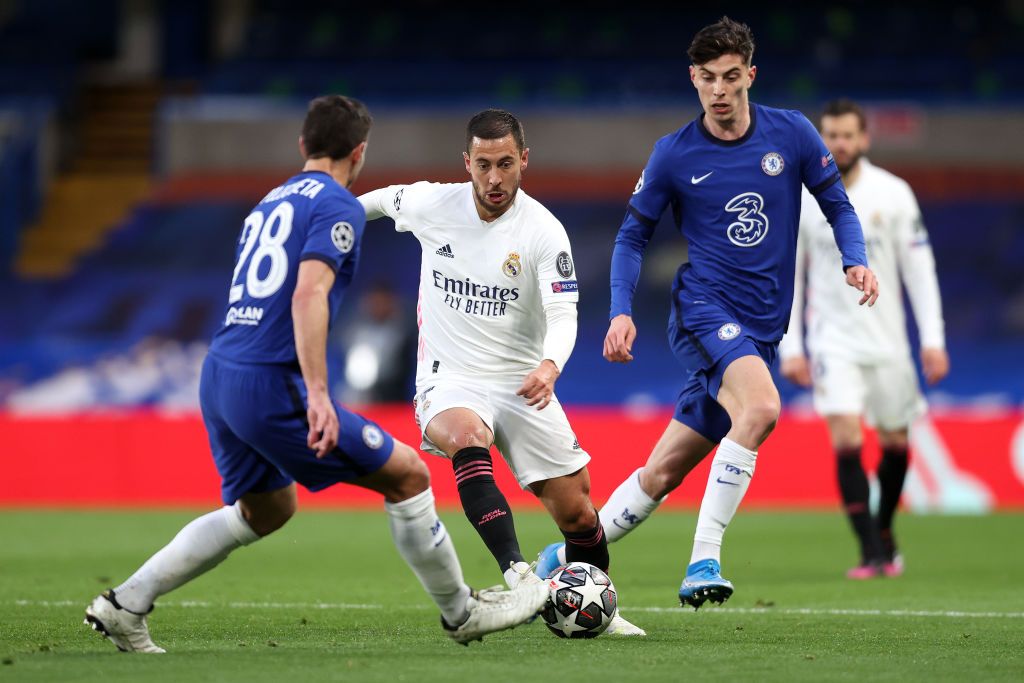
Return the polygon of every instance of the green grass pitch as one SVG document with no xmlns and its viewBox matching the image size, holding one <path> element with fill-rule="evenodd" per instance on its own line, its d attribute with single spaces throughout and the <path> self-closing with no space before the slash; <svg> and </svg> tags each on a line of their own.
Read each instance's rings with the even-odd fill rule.
<svg viewBox="0 0 1024 683">
<path fill-rule="evenodd" d="M 726 536 L 724 574 L 736 584 L 736 593 L 724 607 L 704 607 L 698 612 L 678 607 L 676 593 L 693 532 L 695 514 L 662 510 L 631 536 L 613 547 L 611 575 L 619 591 L 623 614 L 649 631 L 645 639 L 598 638 L 590 641 L 557 640 L 539 621 L 462 648 L 442 636 L 436 611 L 390 543 L 384 511 L 303 511 L 280 533 L 236 553 L 214 571 L 162 599 L 150 619 L 154 640 L 170 652 L 161 656 L 125 655 L 81 623 L 85 604 L 102 589 L 122 579 L 195 515 L 195 511 L 7 511 L 0 512 L 0 681 L 444 681 L 523 682 L 702 680 L 741 681 L 1024 680 L 1024 517 L 1015 513 L 980 517 L 900 517 L 898 529 L 909 567 L 903 578 L 851 583 L 842 577 L 856 555 L 844 520 L 838 512 L 770 512 L 742 509 Z M 499 582 L 497 569 L 461 513 L 443 514 L 458 547 L 468 581 L 479 588 Z M 515 518 L 525 553 L 532 554 L 553 538 L 554 525 L 541 512 L 523 511 Z"/>
</svg>

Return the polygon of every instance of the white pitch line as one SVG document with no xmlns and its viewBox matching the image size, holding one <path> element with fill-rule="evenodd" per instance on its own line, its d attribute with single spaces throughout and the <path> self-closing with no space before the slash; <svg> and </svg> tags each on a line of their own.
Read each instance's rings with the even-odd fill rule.
<svg viewBox="0 0 1024 683">
<path fill-rule="evenodd" d="M 849 609 L 827 608 L 789 608 L 767 607 L 744 608 L 740 607 L 712 607 L 702 610 L 699 614 L 750 615 L 779 614 L 784 615 L 829 616 L 867 616 L 945 618 L 995 618 L 1024 619 L 1024 612 L 982 612 L 960 611 L 894 610 Z M 160 605 L 164 607 L 236 609 L 304 609 L 327 610 L 368 610 L 387 609 L 385 605 L 378 604 L 305 602 L 237 602 L 219 603 L 189 600 L 185 601 L 161 601 Z M 64 600 L 52 601 L 23 599 L 5 603 L 18 606 L 41 607 L 85 606 L 86 600 Z M 661 613 L 690 613 L 691 610 L 678 607 L 626 607 L 626 612 Z M 429 609 L 428 605 L 414 605 L 418 609 Z"/>
</svg>

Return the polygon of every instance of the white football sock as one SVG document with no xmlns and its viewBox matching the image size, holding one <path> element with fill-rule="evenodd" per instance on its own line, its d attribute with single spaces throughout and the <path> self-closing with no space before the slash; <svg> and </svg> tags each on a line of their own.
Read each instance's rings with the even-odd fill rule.
<svg viewBox="0 0 1024 683">
<path fill-rule="evenodd" d="M 628 534 L 643 522 L 667 497 L 657 500 L 652 499 L 641 487 L 639 478 L 642 467 L 630 475 L 613 493 L 599 513 L 608 543 L 613 543 Z"/>
<path fill-rule="evenodd" d="M 238 547 L 252 543 L 260 538 L 244 519 L 238 502 L 193 520 L 180 530 L 174 539 L 149 559 L 128 579 L 114 590 L 117 602 L 129 611 L 146 614 L 156 598 L 173 590 L 216 566 Z"/>
<path fill-rule="evenodd" d="M 690 562 L 706 559 L 720 560 L 721 545 L 725 530 L 735 514 L 753 476 L 757 453 L 747 449 L 726 437 L 720 444 L 712 462 L 707 485 L 702 501 L 698 518 L 693 549 Z"/>
<path fill-rule="evenodd" d="M 466 605 L 471 592 L 464 581 L 461 568 L 451 538 L 436 512 L 432 490 L 427 490 L 399 503 L 385 503 L 393 539 L 400 553 L 440 609 L 445 620 L 450 625 L 458 625 L 465 621 L 467 614 Z"/>
</svg>

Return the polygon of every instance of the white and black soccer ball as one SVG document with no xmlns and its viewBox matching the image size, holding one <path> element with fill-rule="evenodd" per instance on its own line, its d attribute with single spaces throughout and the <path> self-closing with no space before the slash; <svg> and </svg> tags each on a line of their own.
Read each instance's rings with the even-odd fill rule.
<svg viewBox="0 0 1024 683">
<path fill-rule="evenodd" d="M 549 598 L 540 615 L 551 632 L 562 638 L 593 638 L 604 632 L 617 612 L 617 593 L 608 575 L 596 566 L 581 562 L 571 562 L 554 570 L 547 579 L 549 587 Z"/>
</svg>

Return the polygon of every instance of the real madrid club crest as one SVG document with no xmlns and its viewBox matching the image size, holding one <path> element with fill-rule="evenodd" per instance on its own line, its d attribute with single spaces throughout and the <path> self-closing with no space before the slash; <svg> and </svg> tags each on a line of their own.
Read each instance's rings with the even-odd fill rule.
<svg viewBox="0 0 1024 683">
<path fill-rule="evenodd" d="M 776 152 L 769 152 L 762 157 L 761 164 L 762 171 L 770 176 L 777 176 L 783 171 L 785 164 L 782 156 Z"/>
<path fill-rule="evenodd" d="M 507 276 L 511 278 L 517 277 L 522 271 L 522 267 L 520 257 L 517 252 L 510 252 L 507 258 L 502 265 L 502 272 Z"/>
<path fill-rule="evenodd" d="M 740 326 L 738 324 L 730 322 L 722 325 L 718 331 L 718 336 L 721 340 L 726 341 L 733 339 L 738 336 L 741 330 Z"/>
</svg>

